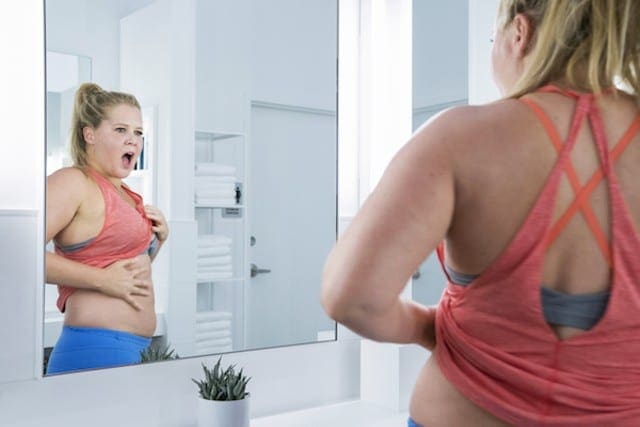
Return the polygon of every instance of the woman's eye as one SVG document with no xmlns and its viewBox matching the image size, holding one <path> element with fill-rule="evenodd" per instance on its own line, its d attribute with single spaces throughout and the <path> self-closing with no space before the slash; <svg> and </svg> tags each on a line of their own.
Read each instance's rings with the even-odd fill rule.
<svg viewBox="0 0 640 427">
<path fill-rule="evenodd" d="M 141 137 L 143 136 L 143 132 L 141 131 L 136 131 L 135 134 L 136 136 Z"/>
<path fill-rule="evenodd" d="M 126 129 L 121 127 L 117 127 L 119 128 L 116 128 L 116 132 L 121 133 L 122 133 L 126 132 Z"/>
</svg>

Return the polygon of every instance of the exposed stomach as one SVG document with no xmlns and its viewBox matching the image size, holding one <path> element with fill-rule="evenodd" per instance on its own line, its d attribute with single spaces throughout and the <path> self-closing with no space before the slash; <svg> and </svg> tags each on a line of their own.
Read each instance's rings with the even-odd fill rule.
<svg viewBox="0 0 640 427">
<path fill-rule="evenodd" d="M 149 289 L 149 296 L 132 296 L 143 309 L 138 311 L 122 299 L 106 295 L 96 291 L 78 289 L 71 294 L 67 300 L 66 304 L 64 324 L 68 326 L 103 328 L 132 333 L 144 337 L 152 337 L 156 327 L 156 317 L 154 305 L 154 295 L 152 284 Z M 151 284 L 151 269 L 149 264 L 146 278 Z M 146 261 L 150 264 L 150 259 L 145 255 Z"/>
<path fill-rule="evenodd" d="M 459 392 L 446 378 L 441 371 L 433 354 L 426 362 L 419 375 L 411 397 L 410 410 L 411 418 L 417 423 L 427 427 L 475 426 L 490 427 L 495 427 L 511 426 L 492 415 L 472 402 Z"/>
</svg>

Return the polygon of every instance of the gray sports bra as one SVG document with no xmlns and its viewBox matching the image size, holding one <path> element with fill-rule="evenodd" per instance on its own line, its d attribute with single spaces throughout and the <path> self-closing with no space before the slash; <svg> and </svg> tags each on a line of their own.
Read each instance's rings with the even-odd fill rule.
<svg viewBox="0 0 640 427">
<path fill-rule="evenodd" d="M 546 321 L 550 324 L 569 326 L 585 330 L 589 330 L 595 325 L 605 312 L 608 303 L 610 292 L 606 291 L 596 293 L 580 295 L 568 294 L 541 286 L 541 303 Z M 453 284 L 463 286 L 467 286 L 480 275 L 471 275 L 457 272 L 445 265 L 444 267 L 449 277 Z"/>
<path fill-rule="evenodd" d="M 95 238 L 91 238 L 89 239 L 78 243 L 67 245 L 62 245 L 56 244 L 56 246 L 61 252 L 66 253 L 77 251 L 85 247 L 91 243 Z M 155 234 L 153 234 L 148 247 L 140 254 L 147 254 L 152 258 L 159 248 L 159 242 Z"/>
</svg>

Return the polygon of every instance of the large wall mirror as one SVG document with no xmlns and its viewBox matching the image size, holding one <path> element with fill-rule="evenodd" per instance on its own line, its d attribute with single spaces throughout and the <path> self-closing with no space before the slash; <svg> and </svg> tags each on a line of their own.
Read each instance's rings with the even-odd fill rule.
<svg viewBox="0 0 640 427">
<path fill-rule="evenodd" d="M 468 0 L 433 1 L 413 0 L 413 130 L 416 130 L 432 117 L 444 109 L 467 104 L 468 92 L 468 29 L 469 23 Z M 445 287 L 446 281 L 435 253 L 424 261 L 413 277 L 412 286 L 413 299 L 427 305 L 437 304 Z"/>
<path fill-rule="evenodd" d="M 46 0 L 47 176 L 73 164 L 68 149 L 74 94 L 80 84 L 92 81 L 106 90 L 133 93 L 140 103 L 143 132 L 141 153 L 125 181 L 129 188 L 163 212 L 170 229 L 169 237 L 152 263 L 155 326 L 150 344 L 161 356 L 164 349 L 181 358 L 336 339 L 336 324 L 324 314 L 319 302 L 322 267 L 337 235 L 337 1 L 319 0 Z M 58 287 L 52 283 L 45 286 L 44 367 L 66 324 L 80 328 L 85 327 L 57 309 Z M 84 319 L 105 314 L 104 307 L 83 306 Z M 55 237 L 46 248 L 53 252 Z M 119 324 L 108 319 L 96 323 Z"/>
</svg>

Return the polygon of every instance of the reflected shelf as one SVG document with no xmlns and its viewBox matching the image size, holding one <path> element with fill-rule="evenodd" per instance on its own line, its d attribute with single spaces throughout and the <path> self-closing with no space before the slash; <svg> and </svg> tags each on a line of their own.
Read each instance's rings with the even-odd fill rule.
<svg viewBox="0 0 640 427">
<path fill-rule="evenodd" d="M 221 205 L 215 204 L 217 205 L 199 204 L 195 204 L 194 207 L 197 208 L 210 208 L 208 209 L 215 208 L 223 209 L 226 208 L 244 208 L 244 205 Z"/>
<path fill-rule="evenodd" d="M 243 133 L 220 131 L 196 130 L 195 135 L 196 139 L 201 140 L 208 140 L 215 141 L 225 139 L 245 137 Z"/>
<path fill-rule="evenodd" d="M 203 280 L 198 279 L 197 282 L 198 284 L 219 283 L 226 282 L 224 283 L 231 282 L 241 282 L 245 280 L 243 277 L 230 277 L 230 278 L 211 279 L 211 280 L 207 279 Z"/>
</svg>

